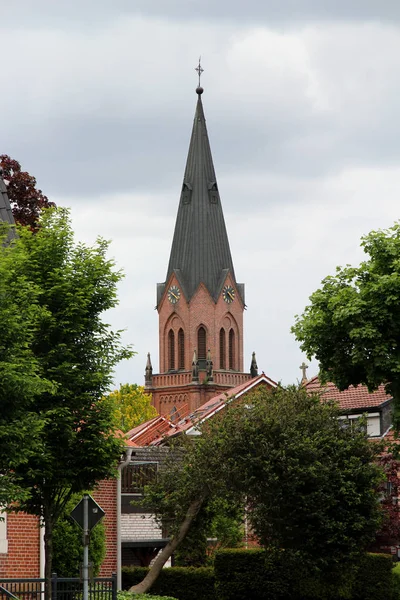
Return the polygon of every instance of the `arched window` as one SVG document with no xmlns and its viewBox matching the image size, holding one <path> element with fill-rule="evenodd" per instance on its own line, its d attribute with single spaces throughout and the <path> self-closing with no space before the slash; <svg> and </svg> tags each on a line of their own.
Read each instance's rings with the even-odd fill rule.
<svg viewBox="0 0 400 600">
<path fill-rule="evenodd" d="M 184 369 L 185 367 L 185 359 L 184 338 L 184 333 L 182 328 L 180 328 L 178 334 L 178 369 Z"/>
<path fill-rule="evenodd" d="M 174 332 L 171 328 L 168 334 L 168 358 L 169 370 L 175 370 L 175 339 Z"/>
<path fill-rule="evenodd" d="M 198 359 L 206 359 L 206 332 L 204 327 L 200 327 L 198 331 Z"/>
<path fill-rule="evenodd" d="M 233 329 L 231 328 L 229 332 L 229 369 L 234 370 L 235 368 L 235 334 Z"/>
<path fill-rule="evenodd" d="M 219 338 L 220 360 L 220 369 L 226 369 L 226 336 L 224 328 L 221 328 L 220 331 Z"/>
</svg>

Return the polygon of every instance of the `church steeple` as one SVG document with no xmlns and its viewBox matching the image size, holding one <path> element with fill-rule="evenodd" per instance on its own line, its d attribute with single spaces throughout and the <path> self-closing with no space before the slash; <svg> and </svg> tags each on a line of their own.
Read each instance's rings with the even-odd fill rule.
<svg viewBox="0 0 400 600">
<path fill-rule="evenodd" d="M 197 104 L 190 142 L 168 268 L 165 282 L 157 285 L 157 309 L 159 317 L 159 374 L 153 374 L 151 380 L 146 374 L 146 388 L 152 395 L 154 405 L 161 414 L 172 414 L 177 408 L 182 415 L 186 410 L 192 411 L 206 401 L 218 394 L 250 379 L 253 375 L 243 372 L 243 335 L 244 285 L 237 283 L 235 275 L 208 136 L 202 101 L 203 89 L 199 82 L 197 89 Z M 202 69 L 200 63 L 196 70 L 201 75 Z"/>
<path fill-rule="evenodd" d="M 219 193 L 213 162 L 202 102 L 203 88 L 199 86 L 196 90 L 198 97 L 186 166 L 183 181 L 170 258 L 166 278 L 166 283 L 174 272 L 179 281 L 188 302 L 191 298 L 201 282 L 205 285 L 214 301 L 216 301 L 229 271 L 244 304 L 244 286 L 236 282 L 233 264 Z M 159 303 L 165 288 L 165 284 L 159 284 L 157 302 Z"/>
</svg>

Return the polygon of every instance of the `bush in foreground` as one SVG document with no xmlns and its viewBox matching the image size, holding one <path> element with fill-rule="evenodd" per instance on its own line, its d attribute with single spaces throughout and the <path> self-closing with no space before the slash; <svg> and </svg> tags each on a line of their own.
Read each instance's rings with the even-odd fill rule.
<svg viewBox="0 0 400 600">
<path fill-rule="evenodd" d="M 119 591 L 118 594 L 117 599 L 120 600 L 177 600 L 177 599 L 170 596 L 156 596 L 148 594 L 138 594 L 138 595 L 125 591 Z"/>
<path fill-rule="evenodd" d="M 214 579 L 214 569 L 209 567 L 202 567 L 198 568 L 190 567 L 174 567 L 170 568 L 164 568 L 161 572 L 159 577 L 151 588 L 151 594 L 171 594 L 179 600 L 212 600 L 215 598 Z M 127 589 L 143 580 L 148 571 L 148 568 L 140 567 L 123 567 L 122 572 L 122 588 Z M 136 595 L 132 598 L 136 599 L 140 597 Z M 151 599 L 154 600 L 155 596 L 151 595 Z"/>
</svg>

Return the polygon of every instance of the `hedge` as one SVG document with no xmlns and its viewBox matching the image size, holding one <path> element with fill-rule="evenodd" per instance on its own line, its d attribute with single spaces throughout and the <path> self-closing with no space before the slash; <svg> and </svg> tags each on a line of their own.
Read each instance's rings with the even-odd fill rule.
<svg viewBox="0 0 400 600">
<path fill-rule="evenodd" d="M 391 556 L 379 554 L 367 554 L 362 560 L 355 575 L 349 567 L 331 576 L 330 580 L 307 576 L 298 564 L 283 551 L 254 549 L 254 550 L 233 549 L 219 551 L 215 557 L 215 569 L 203 567 L 175 567 L 163 569 L 159 577 L 150 590 L 150 595 L 172 596 L 179 600 L 365 600 L 400 600 L 396 578 L 392 571 L 393 564 Z M 123 567 L 122 572 L 122 585 L 125 590 L 143 580 L 149 569 L 140 567 Z"/>
<path fill-rule="evenodd" d="M 393 562 L 391 555 L 379 554 L 373 554 L 371 553 L 364 556 L 360 565 L 353 587 L 353 593 L 352 600 L 386 600 L 391 598 L 391 592 L 395 576 L 392 574 Z"/>
<path fill-rule="evenodd" d="M 215 558 L 216 597 L 220 600 L 283 600 L 287 599 L 306 600 L 391 600 L 393 591 L 393 600 L 397 600 L 394 590 L 394 577 L 392 573 L 392 560 L 390 556 L 379 554 L 367 554 L 362 560 L 356 572 L 351 569 L 341 571 L 324 578 L 311 577 L 302 571 L 300 566 L 283 551 L 258 550 L 242 550 L 225 550 L 218 552 Z"/>
<path fill-rule="evenodd" d="M 267 598 L 270 600 L 291 598 L 292 594 L 290 589 L 293 578 L 295 568 L 287 558 L 284 551 L 266 551 L 259 549 L 244 550 L 239 548 L 230 550 L 223 550 L 216 553 L 214 565 L 216 585 L 216 597 L 220 600 L 263 600 Z M 296 594 L 292 598 L 298 598 Z"/>
<path fill-rule="evenodd" d="M 214 569 L 207 567 L 173 567 L 162 569 L 160 575 L 150 590 L 150 594 L 166 595 L 175 597 L 178 600 L 212 600 L 215 598 L 214 581 Z M 122 572 L 122 588 L 126 590 L 143 580 L 148 571 L 148 568 L 140 567 L 123 567 Z"/>
</svg>

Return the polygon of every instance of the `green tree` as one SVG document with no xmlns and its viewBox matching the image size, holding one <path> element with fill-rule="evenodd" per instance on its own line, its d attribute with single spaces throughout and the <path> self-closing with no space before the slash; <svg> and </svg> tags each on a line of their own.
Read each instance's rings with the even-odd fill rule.
<svg viewBox="0 0 400 600">
<path fill-rule="evenodd" d="M 392 228 L 381 231 L 373 231 L 362 239 L 361 245 L 369 258 L 357 267 L 337 267 L 336 275 L 326 277 L 322 282 L 322 287 L 313 293 L 303 315 L 296 317 L 296 323 L 292 329 L 303 350 L 310 359 L 314 355 L 319 362 L 321 381 L 332 381 L 341 391 L 352 385 L 365 384 L 371 392 L 381 384 L 385 384 L 387 392 L 394 397 L 394 423 L 397 430 L 400 424 L 400 223 L 396 223 Z"/>
<path fill-rule="evenodd" d="M 39 323 L 30 341 L 30 348 L 34 355 L 40 376 L 52 382 L 54 390 L 37 395 L 31 405 L 31 411 L 45 425 L 36 439 L 36 451 L 25 459 L 23 464 L 8 463 L 8 468 L 18 485 L 27 492 L 27 498 L 11 508 L 37 515 L 43 519 L 45 530 L 45 571 L 47 580 L 46 593 L 49 598 L 52 566 L 53 527 L 72 495 L 94 487 L 97 481 L 114 475 L 124 442 L 114 435 L 115 422 L 112 402 L 104 397 L 111 383 L 113 367 L 122 359 L 130 356 L 131 352 L 120 345 L 120 332 L 113 332 L 102 318 L 104 312 L 117 304 L 116 286 L 121 277 L 113 262 L 106 257 L 108 243 L 101 239 L 92 247 L 74 243 L 68 212 L 64 210 L 49 209 L 43 213 L 38 230 L 34 235 L 30 228 L 20 228 L 18 237 L 9 250 L 11 254 L 23 252 L 27 259 L 21 263 L 21 277 L 37 289 L 35 300 L 43 310 Z M 2 465 L 7 459 L 4 455 L 1 459 Z"/>
<path fill-rule="evenodd" d="M 76 494 L 68 501 L 62 514 L 55 524 L 53 534 L 53 548 L 54 552 L 53 561 L 53 570 L 59 577 L 79 577 L 83 558 L 82 529 L 74 522 L 70 516 L 71 511 L 82 498 L 82 494 Z M 106 553 L 105 528 L 104 524 L 100 522 L 90 531 L 89 559 L 93 569 L 93 575 L 97 576 Z"/>
<path fill-rule="evenodd" d="M 378 466 L 373 461 L 378 448 L 368 442 L 363 423 L 347 429 L 338 418 L 338 407 L 328 403 L 322 403 L 318 395 L 310 396 L 302 389 L 277 389 L 271 391 L 264 389 L 246 397 L 245 403 L 228 405 L 213 418 L 198 426 L 201 433 L 193 444 L 185 435 L 179 438 L 157 482 L 145 489 L 145 501 L 155 512 L 157 518 L 169 531 L 172 539 L 156 560 L 153 567 L 142 583 L 132 588 L 135 593 L 146 591 L 154 581 L 168 556 L 179 546 L 195 520 L 216 499 L 232 499 L 238 504 L 247 499 L 249 522 L 265 547 L 287 550 L 287 556 L 296 556 L 305 567 L 316 568 L 326 572 L 355 563 L 372 538 L 379 525 L 381 516 L 377 490 L 382 474 Z"/>
<path fill-rule="evenodd" d="M 151 404 L 151 394 L 147 394 L 144 387 L 136 384 L 120 384 L 119 390 L 115 390 L 108 395 L 108 398 L 114 403 L 116 420 L 119 428 L 124 432 L 126 432 L 140 424 L 156 416 L 158 411 Z"/>
<path fill-rule="evenodd" d="M 33 341 L 39 330 L 41 321 L 48 313 L 38 302 L 40 291 L 37 285 L 27 279 L 25 273 L 27 254 L 21 246 L 15 247 L 6 243 L 9 228 L 4 224 L 0 224 L 0 321 L 1 325 L 0 344 L 0 505 L 4 506 L 27 497 L 27 491 L 19 485 L 12 467 L 25 465 L 27 461 L 38 449 L 38 438 L 47 422 L 34 409 L 34 403 L 39 394 L 52 389 L 52 385 L 40 376 L 39 363 L 31 348 Z"/>
</svg>

